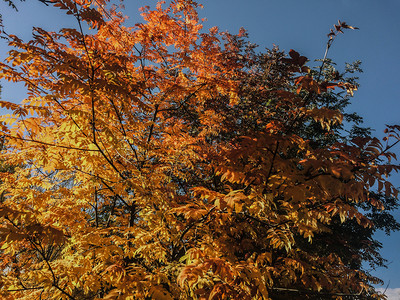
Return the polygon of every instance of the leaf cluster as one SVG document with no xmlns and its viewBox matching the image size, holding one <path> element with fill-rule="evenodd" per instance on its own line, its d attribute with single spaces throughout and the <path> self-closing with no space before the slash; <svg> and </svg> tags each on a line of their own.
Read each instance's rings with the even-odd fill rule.
<svg viewBox="0 0 400 300">
<path fill-rule="evenodd" d="M 395 230 L 400 226 L 382 210 L 396 208 L 397 190 L 389 181 L 388 174 L 399 170 L 391 149 L 400 141 L 398 126 L 389 127 L 386 146 L 359 126 L 346 135 L 344 122 L 360 124 L 361 119 L 355 114 L 346 114 L 345 109 L 357 86 L 355 78 L 346 77 L 359 67 L 358 63 L 348 67 L 343 74 L 337 72 L 325 57 L 319 70 L 307 66 L 307 59 L 292 49 L 287 56 L 276 48 L 258 54 L 242 29 L 236 36 L 212 27 L 207 33 L 197 15 L 199 4 L 193 1 L 179 0 L 142 8 L 143 22 L 129 28 L 124 25 L 125 17 L 105 0 L 53 0 L 53 4 L 76 20 L 76 26 L 52 33 L 35 27 L 33 40 L 27 42 L 9 34 L 9 57 L 0 67 L 0 77 L 13 82 L 24 82 L 30 93 L 19 105 L 0 100 L 0 105 L 12 112 L 1 117 L 2 138 L 6 143 L 0 158 L 14 168 L 1 170 L 0 241 L 0 295 L 6 299 L 260 299 L 377 299 L 382 298 L 371 285 L 380 281 L 361 268 L 364 260 L 380 266 L 385 263 L 378 254 L 379 244 L 371 238 L 375 229 Z"/>
</svg>

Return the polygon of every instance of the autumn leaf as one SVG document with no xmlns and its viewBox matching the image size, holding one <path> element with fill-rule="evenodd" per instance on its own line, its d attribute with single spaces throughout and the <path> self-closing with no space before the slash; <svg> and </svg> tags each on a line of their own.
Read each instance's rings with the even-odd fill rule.
<svg viewBox="0 0 400 300">
<path fill-rule="evenodd" d="M 124 13 L 104 0 L 53 0 L 52 4 L 76 21 L 76 25 L 57 32 L 34 28 L 32 41 L 25 42 L 16 36 L 9 35 L 10 50 L 6 62 L 0 64 L 0 77 L 11 82 L 25 83 L 28 96 L 18 104 L 0 100 L 0 106 L 9 111 L 1 117 L 0 161 L 0 296 L 5 299 L 248 299 L 300 298 L 345 295 L 365 297 L 375 296 L 372 276 L 360 267 L 364 261 L 379 261 L 375 243 L 370 243 L 379 210 L 393 207 L 398 193 L 388 176 L 400 169 L 395 163 L 396 156 L 389 151 L 400 140 L 399 125 L 387 126 L 387 138 L 394 142 L 385 146 L 377 139 L 360 133 L 353 139 L 343 135 L 344 122 L 351 118 L 345 111 L 340 88 L 352 95 L 358 86 L 344 76 L 336 83 L 337 75 L 317 74 L 305 56 L 291 49 L 288 57 L 276 48 L 260 54 L 249 44 L 244 29 L 236 36 L 213 27 L 206 31 L 198 15 L 199 4 L 193 1 L 158 1 L 154 7 L 146 6 L 141 9 L 142 22 L 126 27 Z M 330 37 L 345 29 L 357 29 L 339 21 Z"/>
</svg>

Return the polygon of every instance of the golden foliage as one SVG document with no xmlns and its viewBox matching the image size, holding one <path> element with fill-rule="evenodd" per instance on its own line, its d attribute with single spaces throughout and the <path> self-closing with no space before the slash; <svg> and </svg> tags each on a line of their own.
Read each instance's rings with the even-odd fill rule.
<svg viewBox="0 0 400 300">
<path fill-rule="evenodd" d="M 292 129 L 300 122 L 313 121 L 329 132 L 332 126 L 342 123 L 342 113 L 325 107 L 311 108 L 300 93 L 320 93 L 336 86 L 345 88 L 352 93 L 355 88 L 342 84 L 319 84 L 304 66 L 307 59 L 293 52 L 285 63 L 295 65 L 289 72 L 301 72 L 289 88 L 271 89 L 264 85 L 257 90 L 257 95 L 268 98 L 269 106 L 259 104 L 265 118 L 257 120 L 257 108 L 247 111 L 241 78 L 255 75 L 245 67 L 239 43 L 243 37 L 220 33 L 216 27 L 205 33 L 196 11 L 198 5 L 193 1 L 176 0 L 168 5 L 160 1 L 155 9 L 143 8 L 144 22 L 129 28 L 123 26 L 124 17 L 114 9 L 108 10 L 106 1 L 54 0 L 54 5 L 74 16 L 78 23 L 77 29 L 66 28 L 57 33 L 36 28 L 33 40 L 27 43 L 11 35 L 8 61 L 0 65 L 0 76 L 8 81 L 25 82 L 30 94 L 20 105 L 2 101 L 0 105 L 13 113 L 1 117 L 2 135 L 7 141 L 7 149 L 2 152 L 2 160 L 14 167 L 14 172 L 1 172 L 0 243 L 0 294 L 6 299 L 268 299 L 272 292 L 296 285 L 312 293 L 361 294 L 368 292 L 369 276 L 345 265 L 337 255 L 315 256 L 295 243 L 299 235 L 311 243 L 315 235 L 325 231 L 336 215 L 343 223 L 352 218 L 364 226 L 373 225 L 353 204 L 367 201 L 382 210 L 382 204 L 368 195 L 375 183 L 380 191 L 397 196 L 397 191 L 387 180 L 387 175 L 397 168 L 389 163 L 384 166 L 378 158 L 392 155 L 375 139 L 354 140 L 349 145 L 339 143 L 316 149 Z M 246 128 L 246 122 L 256 119 L 260 129 Z M 82 30 L 81 22 L 86 22 L 91 29 L 87 34 Z"/>
</svg>

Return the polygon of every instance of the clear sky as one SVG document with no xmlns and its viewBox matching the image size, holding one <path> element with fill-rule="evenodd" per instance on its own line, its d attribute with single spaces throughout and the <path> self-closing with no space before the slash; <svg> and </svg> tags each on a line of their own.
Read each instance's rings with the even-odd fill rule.
<svg viewBox="0 0 400 300">
<path fill-rule="evenodd" d="M 385 124 L 400 124 L 400 103 L 397 89 L 400 85 L 400 78 L 398 74 L 400 67 L 399 51 L 400 47 L 400 1 L 396 0 L 377 1 L 373 0 L 246 0 L 205 0 L 201 16 L 207 18 L 206 27 L 218 26 L 222 30 L 226 30 L 236 34 L 241 26 L 248 30 L 251 41 L 259 45 L 260 52 L 265 48 L 271 48 L 274 44 L 287 51 L 294 49 L 311 60 L 322 58 L 327 40 L 326 35 L 331 27 L 339 20 L 345 21 L 349 24 L 361 28 L 357 31 L 348 31 L 336 39 L 329 55 L 337 64 L 338 69 L 343 71 L 344 63 L 360 59 L 364 73 L 360 74 L 360 89 L 356 92 L 351 108 L 365 118 L 365 125 L 376 129 L 375 135 L 382 137 Z M 17 14 L 0 0 L 0 11 L 3 15 L 4 23 L 9 33 L 16 33 L 27 39 L 31 36 L 31 26 L 37 26 L 52 30 L 71 25 L 72 19 L 64 16 L 56 9 L 47 7 L 35 0 L 19 3 L 15 0 L 20 10 Z M 400 232 L 387 237 L 381 232 L 375 236 L 383 242 L 382 255 L 390 261 L 389 269 L 380 269 L 372 273 L 385 280 L 391 289 L 400 288 L 399 262 Z M 130 22 L 136 23 L 141 21 L 137 11 L 138 6 L 150 5 L 156 1 L 142 0 L 125 0 L 126 14 L 131 16 Z M 19 102 L 24 96 L 24 90 L 3 82 L 3 89 L 1 97 L 5 100 Z M 0 40 L 0 59 L 4 59 L 7 50 L 4 42 Z M 395 176 L 392 181 L 395 186 L 400 186 L 400 176 Z M 396 217 L 400 220 L 400 212 L 395 212 Z M 396 151 L 400 158 L 400 146 Z M 396 296 L 399 290 L 392 291 Z"/>
</svg>

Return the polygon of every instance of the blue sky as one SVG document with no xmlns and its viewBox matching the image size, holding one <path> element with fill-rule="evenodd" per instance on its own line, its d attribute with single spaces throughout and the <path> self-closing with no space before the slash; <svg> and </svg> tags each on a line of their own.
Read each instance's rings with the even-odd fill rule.
<svg viewBox="0 0 400 300">
<path fill-rule="evenodd" d="M 345 62 L 351 62 L 357 59 L 361 60 L 364 73 L 360 74 L 360 89 L 356 92 L 351 109 L 364 117 L 366 126 L 376 129 L 375 135 L 382 137 L 385 124 L 400 124 L 400 103 L 397 89 L 400 85 L 400 78 L 398 74 L 400 67 L 399 51 L 400 45 L 400 0 L 377 1 L 373 0 L 299 0 L 211 0 L 203 1 L 204 9 L 200 12 L 202 17 L 207 17 L 206 27 L 218 26 L 222 30 L 227 30 L 232 33 L 237 33 L 240 27 L 247 29 L 252 42 L 260 45 L 260 52 L 264 48 L 271 48 L 274 44 L 287 51 L 294 49 L 311 60 L 323 57 L 328 31 L 339 19 L 360 28 L 356 31 L 348 31 L 336 39 L 329 55 L 337 64 L 339 69 L 343 69 Z M 73 20 L 64 16 L 54 8 L 46 7 L 37 1 L 30 0 L 24 3 L 17 3 L 20 10 L 17 14 L 1 1 L 0 8 L 8 33 L 16 33 L 27 39 L 30 38 L 32 25 L 52 30 L 70 25 Z M 400 246 L 400 232 L 387 237 L 382 232 L 376 235 L 383 243 L 382 255 L 390 261 L 389 268 L 377 270 L 374 274 L 383 279 L 390 288 L 400 288 L 398 250 Z M 24 97 L 24 89 L 3 82 L 2 99 L 17 102 Z M 131 16 L 130 22 L 135 23 L 141 21 L 136 9 L 140 6 L 152 4 L 156 1 L 125 0 L 126 13 Z M 4 42 L 0 40 L 0 59 L 4 59 L 7 51 Z M 393 176 L 393 184 L 400 187 L 400 176 Z M 395 212 L 396 217 L 400 220 L 400 212 Z M 400 147 L 396 151 L 400 157 Z"/>
</svg>

